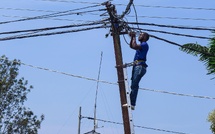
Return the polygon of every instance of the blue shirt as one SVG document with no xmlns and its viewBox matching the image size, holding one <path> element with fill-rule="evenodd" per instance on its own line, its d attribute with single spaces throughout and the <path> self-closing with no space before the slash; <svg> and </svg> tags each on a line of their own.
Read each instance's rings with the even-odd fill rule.
<svg viewBox="0 0 215 134">
<path fill-rule="evenodd" d="M 134 61 L 139 60 L 143 60 L 144 62 L 141 62 L 138 64 L 141 65 L 146 64 L 145 61 L 147 60 L 147 53 L 149 49 L 149 47 L 147 43 L 145 42 L 143 42 L 140 44 L 142 48 L 137 50 L 136 51 L 134 58 Z"/>
</svg>

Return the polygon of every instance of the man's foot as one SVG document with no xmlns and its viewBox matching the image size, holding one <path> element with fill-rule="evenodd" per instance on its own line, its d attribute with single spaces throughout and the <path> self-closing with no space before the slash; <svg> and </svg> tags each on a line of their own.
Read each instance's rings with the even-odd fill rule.
<svg viewBox="0 0 215 134">
<path fill-rule="evenodd" d="M 135 106 L 131 105 L 131 109 L 134 110 L 135 110 Z"/>
<path fill-rule="evenodd" d="M 124 107 L 131 107 L 132 110 L 135 110 L 135 106 L 131 105 L 128 105 L 127 103 L 122 105 Z"/>
</svg>

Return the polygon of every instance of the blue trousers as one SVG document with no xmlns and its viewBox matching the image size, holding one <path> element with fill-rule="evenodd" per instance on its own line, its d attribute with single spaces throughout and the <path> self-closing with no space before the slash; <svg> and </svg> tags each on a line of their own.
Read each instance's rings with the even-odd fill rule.
<svg viewBox="0 0 215 134">
<path fill-rule="evenodd" d="M 135 65 L 137 66 L 133 66 L 132 72 L 131 83 L 131 91 L 130 95 L 131 105 L 134 106 L 136 105 L 136 101 L 138 93 L 139 85 L 139 83 L 142 77 L 145 75 L 146 71 L 146 67 L 145 67 L 141 65 Z"/>
</svg>

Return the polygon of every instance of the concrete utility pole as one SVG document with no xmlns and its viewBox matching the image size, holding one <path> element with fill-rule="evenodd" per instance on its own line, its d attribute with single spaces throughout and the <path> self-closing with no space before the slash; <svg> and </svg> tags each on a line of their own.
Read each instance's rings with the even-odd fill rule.
<svg viewBox="0 0 215 134">
<path fill-rule="evenodd" d="M 129 117 L 128 107 L 122 107 L 122 105 L 127 103 L 126 94 L 124 73 L 123 70 L 123 61 L 121 49 L 120 38 L 120 33 L 121 31 L 119 25 L 119 20 L 117 17 L 117 15 L 116 10 L 114 5 L 113 5 L 109 2 L 107 2 L 106 5 L 107 10 L 110 17 L 111 23 L 112 36 L 113 36 L 114 47 L 116 63 L 117 72 L 118 76 L 118 80 L 120 96 L 122 111 L 123 120 L 124 128 L 124 134 L 131 134 L 130 124 Z"/>
</svg>

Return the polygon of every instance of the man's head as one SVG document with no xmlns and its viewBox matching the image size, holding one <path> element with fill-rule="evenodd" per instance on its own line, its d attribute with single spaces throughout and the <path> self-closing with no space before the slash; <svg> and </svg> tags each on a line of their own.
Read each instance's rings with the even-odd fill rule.
<svg viewBox="0 0 215 134">
<path fill-rule="evenodd" d="M 138 38 L 139 41 L 141 42 L 145 42 L 149 40 L 149 34 L 145 32 L 141 32 Z"/>
</svg>

